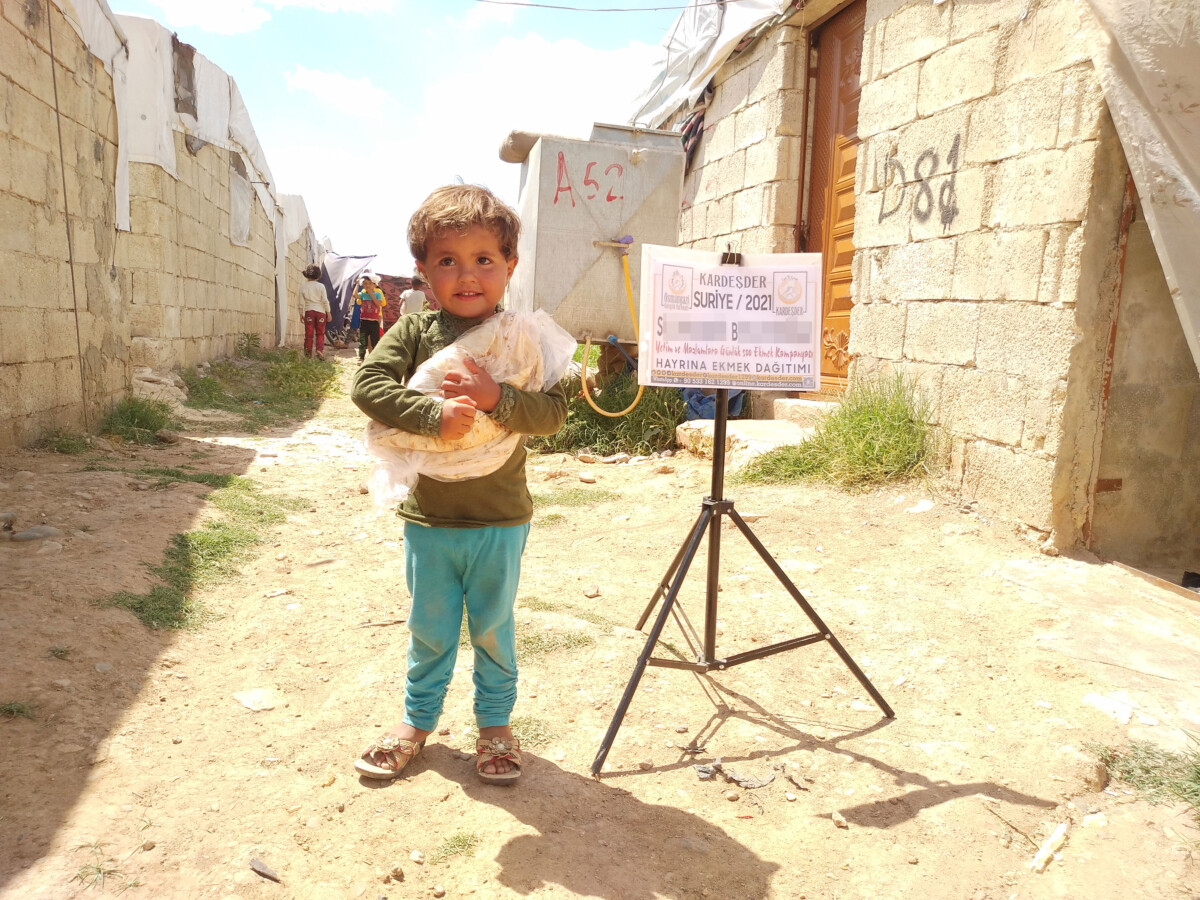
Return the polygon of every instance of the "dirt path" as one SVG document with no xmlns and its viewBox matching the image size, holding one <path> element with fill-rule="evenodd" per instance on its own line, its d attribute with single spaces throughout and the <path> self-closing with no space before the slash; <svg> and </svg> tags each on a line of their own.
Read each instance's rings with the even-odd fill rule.
<svg viewBox="0 0 1200 900">
<path fill-rule="evenodd" d="M 708 488 L 709 463 L 689 456 L 609 467 L 557 456 L 533 459 L 530 482 L 539 502 L 519 599 L 522 685 L 517 714 L 531 760 L 518 788 L 486 787 L 472 775 L 469 656 L 462 655 L 439 734 L 407 779 L 384 787 L 358 781 L 350 764 L 373 734 L 399 716 L 407 634 L 401 620 L 408 609 L 397 520 L 375 517 L 359 487 L 370 467 L 355 443 L 363 422 L 344 397 L 329 401 L 314 420 L 261 435 L 198 435 L 173 447 L 79 457 L 17 452 L 0 461 L 0 509 L 16 512 L 19 527 L 45 522 L 64 532 L 55 542 L 0 543 L 0 702 L 30 702 L 36 717 L 0 721 L 0 898 L 82 897 L 102 869 L 105 892 L 147 897 L 403 898 L 431 896 L 657 898 L 1173 898 L 1200 894 L 1194 855 L 1200 835 L 1180 808 L 1139 802 L 1119 784 L 1092 791 L 1087 742 L 1118 743 L 1128 735 L 1176 744 L 1200 722 L 1200 606 L 1106 564 L 1041 556 L 1006 525 L 914 486 L 854 497 L 817 487 L 729 488 L 742 513 L 898 713 L 886 721 L 827 645 L 810 645 L 707 677 L 654 667 L 643 680 L 599 782 L 587 773 L 643 642 L 632 627 L 681 542 Z M 186 466 L 193 472 L 245 474 L 269 491 L 307 498 L 234 579 L 199 595 L 219 618 L 192 632 L 149 631 L 129 613 L 92 603 L 120 589 L 145 590 L 170 538 L 213 515 L 200 483 L 154 489 L 144 469 Z M 724 655 L 811 631 L 811 627 L 739 535 L 731 531 L 723 542 L 718 651 Z M 1043 875 L 1026 868 L 1037 844 L 1066 821 L 1068 842 Z M 703 621 L 703 552 L 681 595 L 693 622 Z M 753 790 L 695 770 L 718 759 L 741 776 L 771 782 Z M 261 689 L 274 708 L 251 712 L 234 694 Z M 254 873 L 252 857 L 272 868 L 282 885 Z"/>
</svg>

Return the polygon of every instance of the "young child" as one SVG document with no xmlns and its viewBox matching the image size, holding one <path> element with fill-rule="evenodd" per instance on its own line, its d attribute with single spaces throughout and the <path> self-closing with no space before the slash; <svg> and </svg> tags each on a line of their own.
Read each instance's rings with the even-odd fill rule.
<svg viewBox="0 0 1200 900">
<path fill-rule="evenodd" d="M 456 657 L 464 605 L 474 654 L 474 712 L 479 730 L 476 769 L 482 781 L 510 784 L 521 775 L 521 755 L 508 723 L 517 695 L 514 606 L 522 555 L 530 527 L 532 504 L 525 478 L 525 450 L 521 444 L 498 470 L 479 478 L 447 482 L 422 476 L 398 511 L 404 522 L 405 577 L 412 599 L 404 721 L 374 741 L 354 764 L 361 775 L 382 779 L 395 778 L 421 750 L 428 735 L 437 727 Z M 406 387 L 416 367 L 496 312 L 517 262 L 516 250 L 520 224 L 517 214 L 482 187 L 455 184 L 435 190 L 414 214 L 407 229 L 411 253 L 442 308 L 401 317 L 356 374 L 351 399 L 373 420 L 405 431 L 454 441 L 468 433 L 478 410 L 515 432 L 544 435 L 556 432 L 566 420 L 567 398 L 561 383 L 537 394 L 498 383 L 469 358 L 464 372 L 449 371 L 441 385 L 444 401 Z"/>
<path fill-rule="evenodd" d="M 307 281 L 300 288 L 301 319 L 305 329 L 304 354 L 308 357 L 313 356 L 315 339 L 315 350 L 317 358 L 323 359 L 326 323 L 330 314 L 330 307 L 325 287 L 319 282 L 321 271 L 319 266 L 310 264 L 302 271 Z"/>
<path fill-rule="evenodd" d="M 353 302 L 359 311 L 359 323 L 360 333 L 358 354 L 360 362 L 377 346 L 381 335 L 382 309 L 387 303 L 373 273 L 367 273 L 361 280 Z"/>
</svg>

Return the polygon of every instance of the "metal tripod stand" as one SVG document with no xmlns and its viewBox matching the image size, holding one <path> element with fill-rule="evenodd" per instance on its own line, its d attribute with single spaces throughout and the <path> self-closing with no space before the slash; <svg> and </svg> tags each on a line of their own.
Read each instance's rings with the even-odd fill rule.
<svg viewBox="0 0 1200 900">
<path fill-rule="evenodd" d="M 703 499 L 701 512 L 635 627 L 640 630 L 662 597 L 662 605 L 590 770 L 593 775 L 599 775 L 647 665 L 688 670 L 702 673 L 724 669 L 806 645 L 824 641 L 828 643 L 887 717 L 892 719 L 895 713 L 735 509 L 732 501 L 723 498 L 726 429 L 728 414 L 728 389 L 718 389 L 716 395 L 711 495 Z M 816 628 L 814 633 L 722 658 L 716 658 L 717 597 L 719 584 L 721 516 L 728 516 L 746 538 Z M 682 610 L 676 608 L 676 599 L 706 530 L 709 535 L 704 633 L 702 642 Z M 690 648 L 696 655 L 695 662 L 651 656 L 669 616 L 674 612 Z"/>
</svg>

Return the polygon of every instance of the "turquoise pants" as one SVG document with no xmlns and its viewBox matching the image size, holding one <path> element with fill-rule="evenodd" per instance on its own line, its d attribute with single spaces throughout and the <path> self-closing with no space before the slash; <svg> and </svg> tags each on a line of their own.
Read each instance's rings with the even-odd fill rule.
<svg viewBox="0 0 1200 900">
<path fill-rule="evenodd" d="M 514 604 L 519 580 L 520 562 L 531 526 L 471 528 L 432 528 L 405 521 L 404 530 L 406 581 L 413 601 L 407 625 L 411 635 L 408 653 L 404 721 L 418 730 L 429 731 L 436 729 L 456 661 L 464 606 L 474 655 L 474 713 L 479 728 L 507 725 L 517 696 Z"/>
</svg>

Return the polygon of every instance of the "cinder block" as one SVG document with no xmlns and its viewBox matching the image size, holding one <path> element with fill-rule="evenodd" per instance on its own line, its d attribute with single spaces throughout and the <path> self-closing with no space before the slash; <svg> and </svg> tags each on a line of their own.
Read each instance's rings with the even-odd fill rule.
<svg viewBox="0 0 1200 900">
<path fill-rule="evenodd" d="M 1065 149 L 1041 151 L 1001 162 L 997 167 L 993 192 L 994 196 L 989 223 L 992 227 L 1013 227 L 1083 221 L 1091 197 L 1092 179 L 1097 143 L 1089 141 Z"/>
<path fill-rule="evenodd" d="M 1019 446 L 1022 435 L 1027 396 L 1024 379 L 999 372 L 950 367 L 945 372 L 942 415 L 942 424 L 957 436 L 982 439 L 1011 446 Z M 981 327 L 981 335 L 987 333 Z"/>
<path fill-rule="evenodd" d="M 68 358 L 75 359 L 78 355 L 78 347 L 75 330 L 75 314 L 69 310 L 47 310 L 43 312 L 44 318 L 40 344 L 41 358 L 55 360 Z M 76 379 L 76 394 L 78 391 L 78 383 Z"/>
<path fill-rule="evenodd" d="M 1040 452 L 1053 456 L 1057 456 L 1061 439 L 1063 410 L 1066 404 L 1067 384 L 1066 379 L 1045 379 L 1029 378 L 1024 427 L 1021 445 L 1023 449 Z"/>
<path fill-rule="evenodd" d="M 995 445 L 985 441 L 976 441 L 965 444 L 963 484 L 962 489 L 965 497 L 983 500 L 990 506 L 1039 530 L 1049 532 L 1052 527 L 1052 499 L 1054 460 L 1038 454 Z"/>
<path fill-rule="evenodd" d="M 892 74 L 863 86 L 860 99 L 858 129 L 859 137 L 865 137 L 897 128 L 916 119 L 919 76 L 919 64 L 914 63 Z"/>
<path fill-rule="evenodd" d="M 58 133 L 54 107 L 38 98 L 18 85 L 13 85 L 8 94 L 8 120 L 12 135 L 35 147 L 47 150 L 58 148 Z"/>
<path fill-rule="evenodd" d="M 10 175 L 11 192 L 36 203 L 47 203 L 60 204 L 62 188 L 56 152 L 52 155 L 49 148 L 41 149 L 20 141 L 13 141 L 10 146 L 12 169 Z"/>
<path fill-rule="evenodd" d="M 1048 236 L 1045 246 L 1037 297 L 1040 304 L 1070 304 L 1075 302 L 1081 270 L 1081 258 L 1084 242 L 1084 230 L 1079 224 L 1053 226 L 1047 230 Z"/>
<path fill-rule="evenodd" d="M 35 206 L 26 198 L 9 193 L 0 192 L 0 253 L 11 253 L 34 254 L 37 250 L 35 227 Z"/>
<path fill-rule="evenodd" d="M 1058 142 L 1064 78 L 1063 73 L 1054 73 L 1042 77 L 1019 83 L 994 96 L 972 105 L 964 159 L 969 163 L 992 162 L 1035 151 L 1055 147 Z"/>
<path fill-rule="evenodd" d="M 761 186 L 754 186 L 741 191 L 733 195 L 733 219 L 732 226 L 735 231 L 742 231 L 759 227 L 764 224 L 763 219 L 763 191 Z"/>
<path fill-rule="evenodd" d="M 914 241 L 935 237 L 953 236 L 976 230 L 982 226 L 985 215 L 986 183 L 984 169 L 976 167 L 957 171 L 908 186 L 913 195 L 910 233 Z"/>
<path fill-rule="evenodd" d="M 917 61 L 928 57 L 949 44 L 952 5 L 940 4 L 936 6 L 922 2 L 908 4 L 887 17 L 882 23 L 883 35 L 880 43 L 881 53 L 881 71 L 886 75 Z"/>
<path fill-rule="evenodd" d="M 0 332 L 3 336 L 0 346 L 0 365 L 25 364 L 44 357 L 41 345 L 45 312 L 39 309 L 33 310 L 21 307 L 3 306 L 0 310 Z"/>
<path fill-rule="evenodd" d="M 37 33 L 29 32 L 17 27 L 9 20 L 0 17 L 0 59 L 4 60 L 4 73 L 13 82 L 45 103 L 52 104 L 54 93 L 50 61 L 45 45 L 44 23 Z M 42 46 L 37 45 L 36 38 L 41 38 Z"/>
<path fill-rule="evenodd" d="M 54 362 L 42 359 L 37 359 L 19 366 L 18 371 L 19 384 L 18 393 L 19 403 L 18 414 L 28 416 L 43 416 L 46 410 L 55 408 L 58 394 Z"/>
<path fill-rule="evenodd" d="M 1010 84 L 1049 72 L 1061 70 L 1090 59 L 1090 55 L 1081 31 L 1081 26 L 1073 0 L 1047 0 L 1032 7 L 1032 12 L 1013 29 L 1005 54 L 1001 77 L 1001 84 Z"/>
<path fill-rule="evenodd" d="M 769 138 L 747 149 L 744 174 L 744 182 L 746 186 L 776 181 L 796 180 L 799 178 L 800 138 L 786 136 Z"/>
<path fill-rule="evenodd" d="M 880 148 L 892 153 L 899 165 L 895 172 L 882 172 L 876 177 L 885 176 L 891 179 L 903 172 L 903 180 L 907 182 L 945 172 L 952 168 L 961 168 L 965 162 L 965 148 L 969 115 L 976 103 L 953 108 L 903 125 L 893 135 L 881 140 Z M 877 153 L 876 169 L 880 169 L 886 157 Z"/>
<path fill-rule="evenodd" d="M 981 337 L 975 359 L 978 369 L 1032 378 L 1050 379 L 1067 378 L 1071 350 L 1078 338 L 1072 310 L 1031 303 L 979 303 L 979 333 Z"/>
<path fill-rule="evenodd" d="M 953 290 L 956 299 L 1030 301 L 1036 300 L 1041 276 L 1042 261 L 1047 235 L 1042 228 L 1024 231 L 1002 232 L 983 231 L 960 237 L 956 263 Z"/>
<path fill-rule="evenodd" d="M 866 356 L 878 359 L 900 360 L 903 356 L 903 351 L 908 305 L 901 303 L 860 303 L 851 309 L 849 353 L 853 356 Z"/>
<path fill-rule="evenodd" d="M 956 244 L 956 239 L 939 239 L 915 243 L 903 244 L 890 249 L 883 267 L 882 277 L 886 287 L 886 297 L 891 300 L 946 300 L 952 298 L 952 283 Z"/>
<path fill-rule="evenodd" d="M 1057 146 L 1062 147 L 1085 140 L 1094 140 L 1100 138 L 1102 125 L 1108 115 L 1108 110 L 1101 85 L 1091 64 L 1084 63 L 1062 72 L 1062 100 L 1060 108 L 1057 133 Z"/>
<path fill-rule="evenodd" d="M 997 52 L 998 32 L 990 31 L 945 48 L 932 55 L 921 67 L 918 95 L 918 114 L 927 116 L 974 99 L 989 95 L 995 87 L 995 70 L 999 61 Z"/>
<path fill-rule="evenodd" d="M 1009 0 L 955 0 L 951 25 L 950 42 L 956 43 L 979 33 L 1002 26 L 1001 32 L 1009 32 L 1018 21 L 1024 7 L 1019 7 Z"/>
<path fill-rule="evenodd" d="M 915 361 L 959 365 L 966 365 L 974 362 L 979 329 L 980 304 L 951 302 L 939 303 L 908 303 L 904 350 L 904 357 Z"/>
<path fill-rule="evenodd" d="M 854 224 L 854 244 L 856 248 L 870 248 L 903 244 L 909 242 L 909 230 L 913 198 L 916 192 L 908 189 L 901 183 L 887 190 L 861 194 L 857 197 Z"/>
<path fill-rule="evenodd" d="M 763 224 L 795 226 L 798 221 L 799 183 L 797 179 L 767 183 L 763 189 Z"/>
<path fill-rule="evenodd" d="M 799 136 L 803 134 L 804 128 L 804 122 L 807 112 L 807 106 L 804 92 L 800 90 L 790 90 L 778 94 L 771 102 L 774 109 L 774 134 L 778 136 Z"/>
</svg>

